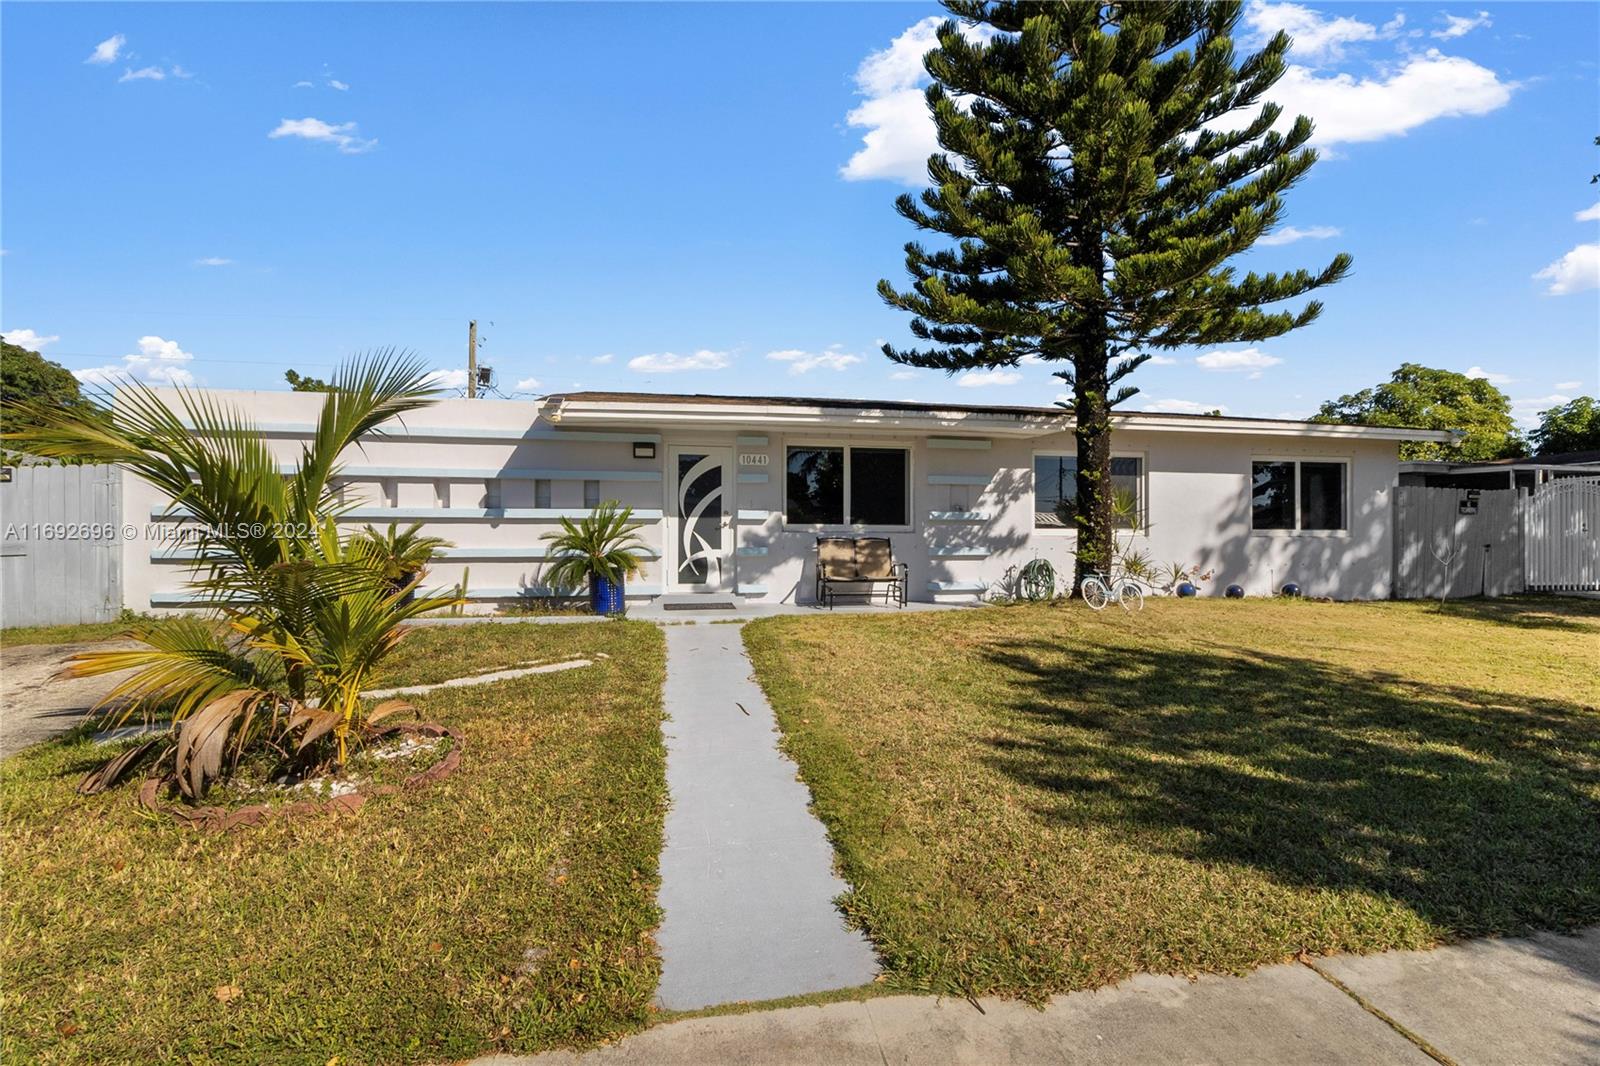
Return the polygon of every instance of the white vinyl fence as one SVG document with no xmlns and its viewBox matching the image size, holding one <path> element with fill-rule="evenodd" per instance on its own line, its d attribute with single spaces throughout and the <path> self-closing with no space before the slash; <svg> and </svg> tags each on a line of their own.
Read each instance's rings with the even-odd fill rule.
<svg viewBox="0 0 1600 1066">
<path fill-rule="evenodd" d="M 1400 486 L 1397 497 L 1395 549 L 1395 598 L 1499 596 L 1526 591 L 1600 591 L 1600 481 L 1572 478 L 1544 483 L 1533 491 L 1452 489 Z"/>
<path fill-rule="evenodd" d="M 0 474 L 0 626 L 47 625 L 116 620 L 122 606 L 120 559 L 122 538 L 120 471 L 112 466 L 39 466 L 5 466 Z"/>
</svg>

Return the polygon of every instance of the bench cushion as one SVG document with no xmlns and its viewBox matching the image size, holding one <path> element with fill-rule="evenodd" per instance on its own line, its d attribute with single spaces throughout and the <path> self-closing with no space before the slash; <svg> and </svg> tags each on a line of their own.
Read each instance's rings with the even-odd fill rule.
<svg viewBox="0 0 1600 1066">
<path fill-rule="evenodd" d="M 846 537 L 819 537 L 818 542 L 818 565 L 819 575 L 826 580 L 854 580 L 858 575 L 855 538 Z"/>
<path fill-rule="evenodd" d="M 887 580 L 893 578 L 893 561 L 890 542 L 887 538 L 865 537 L 855 539 L 855 549 L 857 573 L 860 578 L 870 580 Z"/>
</svg>

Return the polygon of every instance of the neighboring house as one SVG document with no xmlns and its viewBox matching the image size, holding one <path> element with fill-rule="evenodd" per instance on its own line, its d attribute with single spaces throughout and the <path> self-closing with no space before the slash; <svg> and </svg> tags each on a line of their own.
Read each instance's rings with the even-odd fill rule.
<svg viewBox="0 0 1600 1066">
<path fill-rule="evenodd" d="M 1063 409 L 822 399 L 578 392 L 531 401 L 445 399 L 346 454 L 343 489 L 352 525 L 420 522 L 454 544 L 432 568 L 429 587 L 450 586 L 470 567 L 469 597 L 478 604 L 551 594 L 542 584 L 543 533 L 611 498 L 633 507 L 654 556 L 627 590 L 633 599 L 709 591 L 756 603 L 812 602 L 816 536 L 836 530 L 869 531 L 891 537 L 895 556 L 909 565 L 911 599 L 969 602 L 997 589 L 1011 569 L 1044 557 L 1069 581 L 1076 535 L 1071 522 L 1076 446 Z M 1393 514 L 1401 440 L 1449 441 L 1444 432 L 1208 416 L 1126 413 L 1115 417 L 1113 479 L 1138 502 L 1137 526 L 1118 534 L 1160 564 L 1175 562 L 1214 572 L 1207 592 L 1236 582 L 1258 596 L 1294 580 L 1307 594 L 1345 599 L 1388 598 L 1393 586 Z M 184 574 L 194 555 L 171 537 L 178 522 L 157 492 L 132 477 L 124 480 L 123 520 L 151 520 L 124 548 L 126 606 L 136 609 L 182 606 Z M 213 398 L 247 411 L 290 464 L 322 401 L 318 394 L 218 391 Z"/>
<path fill-rule="evenodd" d="M 1437 488 L 1472 489 L 1515 489 L 1531 490 L 1538 485 L 1573 477 L 1600 478 L 1600 450 L 1535 456 L 1530 458 L 1493 460 L 1476 462 L 1448 461 L 1422 461 L 1401 463 L 1399 483 L 1404 486 L 1415 485 Z"/>
</svg>

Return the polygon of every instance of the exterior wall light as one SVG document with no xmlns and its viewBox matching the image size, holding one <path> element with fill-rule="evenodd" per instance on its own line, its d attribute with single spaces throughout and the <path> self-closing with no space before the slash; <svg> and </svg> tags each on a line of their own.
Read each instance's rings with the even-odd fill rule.
<svg viewBox="0 0 1600 1066">
<path fill-rule="evenodd" d="M 651 459 L 656 458 L 656 445 L 652 442 L 634 442 L 632 446 L 632 453 L 634 458 Z"/>
</svg>

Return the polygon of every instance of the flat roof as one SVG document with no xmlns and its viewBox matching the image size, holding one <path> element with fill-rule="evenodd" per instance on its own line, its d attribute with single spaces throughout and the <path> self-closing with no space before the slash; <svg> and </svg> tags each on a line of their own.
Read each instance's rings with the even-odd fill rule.
<svg viewBox="0 0 1600 1066">
<path fill-rule="evenodd" d="M 1072 409 L 1060 406 L 1005 405 L 846 398 L 586 390 L 548 394 L 545 402 L 587 404 L 679 405 L 703 407 L 766 407 L 869 412 L 900 411 L 922 415 L 958 413 L 986 417 L 1036 421 L 1040 419 L 1071 419 Z M 1360 435 L 1390 439 L 1451 440 L 1449 432 L 1415 427 L 1360 426 L 1295 419 L 1113 409 L 1113 417 L 1149 422 L 1163 422 L 1187 428 L 1235 430 L 1254 425 L 1283 429 L 1294 427 L 1331 435 Z"/>
</svg>

